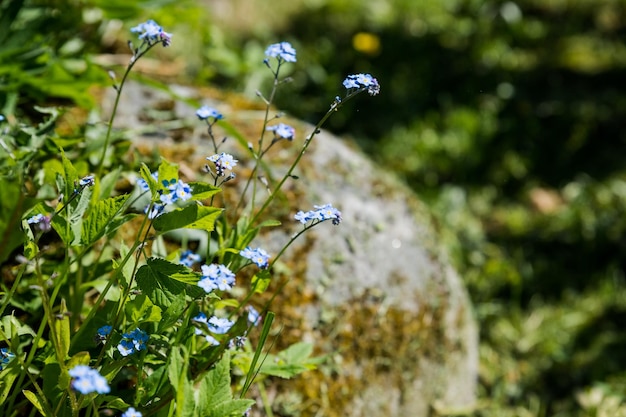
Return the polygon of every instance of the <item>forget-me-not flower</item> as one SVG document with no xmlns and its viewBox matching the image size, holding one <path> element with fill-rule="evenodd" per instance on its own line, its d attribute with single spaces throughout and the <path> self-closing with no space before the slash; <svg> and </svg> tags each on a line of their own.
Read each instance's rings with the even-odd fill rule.
<svg viewBox="0 0 626 417">
<path fill-rule="evenodd" d="M 281 139 L 293 140 L 295 134 L 295 130 L 292 126 L 281 123 L 277 124 L 279 125 L 268 126 L 265 130 L 273 131 L 276 138 Z"/>
<path fill-rule="evenodd" d="M 106 325 L 101 327 L 97 330 L 95 338 L 96 342 L 103 342 L 105 341 L 112 330 L 112 326 L 108 325 Z"/>
<path fill-rule="evenodd" d="M 235 166 L 236 166 L 238 162 L 231 154 L 223 153 L 213 155 L 206 158 L 208 160 L 214 163 L 216 168 L 217 174 L 219 176 L 225 176 L 226 170 L 232 171 Z"/>
<path fill-rule="evenodd" d="M 1 348 L 0 351 L 0 371 L 4 369 L 4 366 L 10 362 L 15 356 L 15 354 L 11 352 L 8 348 Z"/>
<path fill-rule="evenodd" d="M 279 43 L 273 44 L 268 47 L 265 52 L 265 55 L 269 57 L 276 57 L 279 61 L 283 60 L 287 62 L 296 62 L 296 51 L 289 42 L 281 42 Z"/>
<path fill-rule="evenodd" d="M 229 320 L 226 318 L 220 318 L 213 316 L 209 318 L 207 324 L 209 329 L 212 333 L 219 334 L 226 334 L 234 324 L 234 321 Z"/>
<path fill-rule="evenodd" d="M 123 413 L 121 417 L 142 417 L 142 413 L 136 410 L 135 408 L 131 407 L 129 409 Z"/>
<path fill-rule="evenodd" d="M 96 370 L 84 365 L 78 365 L 69 370 L 69 374 L 72 378 L 71 387 L 82 394 L 89 394 L 95 392 L 102 394 L 110 393 L 110 388 L 106 379 Z"/>
<path fill-rule="evenodd" d="M 194 263 L 200 262 L 201 260 L 201 256 L 197 254 L 190 250 L 186 250 L 180 254 L 180 263 L 190 268 L 192 268 Z"/>
<path fill-rule="evenodd" d="M 305 224 L 310 221 L 315 221 L 319 222 L 327 220 L 332 220 L 333 225 L 338 225 L 342 220 L 342 216 L 341 212 L 330 204 L 326 204 L 322 206 L 314 205 L 315 210 L 308 211 L 306 212 L 302 211 L 298 211 L 294 216 L 295 219 L 303 224 Z"/>
<path fill-rule="evenodd" d="M 208 293 L 216 289 L 223 291 L 231 290 L 235 283 L 235 274 L 224 265 L 213 264 L 209 265 L 202 265 L 201 269 L 203 276 L 197 284 Z"/>
<path fill-rule="evenodd" d="M 171 34 L 163 31 L 162 27 L 157 24 L 154 20 L 149 20 L 130 29 L 134 33 L 139 33 L 139 38 L 150 45 L 156 42 L 161 42 L 165 48 L 170 45 L 172 36 Z"/>
<path fill-rule="evenodd" d="M 380 91 L 380 87 L 377 80 L 369 74 L 364 74 L 360 73 L 358 74 L 348 75 L 346 79 L 343 82 L 344 87 L 349 90 L 356 89 L 367 89 L 368 94 L 372 95 L 377 95 Z"/>
<path fill-rule="evenodd" d="M 206 105 L 201 106 L 196 112 L 196 116 L 201 120 L 206 120 L 211 118 L 215 121 L 223 119 L 223 115 L 220 113 L 215 109 Z"/>
<path fill-rule="evenodd" d="M 249 323 L 255 326 L 259 324 L 261 320 L 261 317 L 259 312 L 252 306 L 248 306 L 248 314 L 247 319 Z"/>
<path fill-rule="evenodd" d="M 253 249 L 248 246 L 244 250 L 240 251 L 240 255 L 245 258 L 250 260 L 254 263 L 261 269 L 267 268 L 269 262 L 269 257 L 268 253 L 264 250 L 260 248 Z"/>
<path fill-rule="evenodd" d="M 43 232 L 47 232 L 51 230 L 51 218 L 50 216 L 39 213 L 27 219 L 27 223 L 36 226 L 39 230 Z"/>
<path fill-rule="evenodd" d="M 127 356 L 134 353 L 142 350 L 146 348 L 146 342 L 148 341 L 149 337 L 147 333 L 138 328 L 137 328 L 129 333 L 124 333 L 122 339 L 117 347 L 118 351 L 123 355 L 121 356 Z"/>
</svg>

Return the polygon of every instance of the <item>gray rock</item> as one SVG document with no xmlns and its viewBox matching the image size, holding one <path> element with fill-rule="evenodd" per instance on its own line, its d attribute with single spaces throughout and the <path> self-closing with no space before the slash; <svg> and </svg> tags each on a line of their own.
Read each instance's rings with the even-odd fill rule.
<svg viewBox="0 0 626 417">
<path fill-rule="evenodd" d="M 317 135 L 295 173 L 300 179 L 288 181 L 283 189 L 288 201 L 278 202 L 279 208 L 273 214 L 289 225 L 260 236 L 257 243 L 274 253 L 302 226 L 291 219 L 296 211 L 313 209 L 313 204 L 331 203 L 343 212 L 343 222 L 338 227 L 327 222 L 316 227 L 290 247 L 275 271 L 278 280 L 290 279 L 272 307 L 283 326 L 286 343 L 304 339 L 313 342 L 317 353 L 330 356 L 329 363 L 292 381 L 277 384 L 268 391 L 274 407 L 283 409 L 296 408 L 301 415 L 348 416 L 428 416 L 432 407 L 443 409 L 469 408 L 474 403 L 478 369 L 478 345 L 477 328 L 467 293 L 439 243 L 428 211 L 409 189 L 344 141 L 324 131 Z M 150 90 L 137 84 L 130 84 L 122 99 L 119 126 L 138 128 L 147 124 L 140 112 L 172 97 L 163 92 Z M 192 148 L 185 163 L 191 166 L 213 153 L 194 114 L 195 108 L 175 100 L 171 106 L 172 120 L 188 120 L 184 124 L 191 126 L 183 136 L 183 144 Z M 297 139 L 269 155 L 275 178 L 285 170 L 312 127 L 296 122 Z M 258 126 L 262 113 L 254 111 L 238 111 L 226 103 L 212 102 L 227 115 L 227 121 L 238 126 Z M 137 146 L 179 147 L 165 129 L 160 134 L 140 135 L 133 139 Z M 226 142 L 243 163 L 246 152 L 233 141 Z M 194 89 L 176 88 L 178 96 L 199 97 Z M 143 109 L 135 105 L 140 97 Z M 376 100 L 364 95 L 361 100 Z"/>
</svg>

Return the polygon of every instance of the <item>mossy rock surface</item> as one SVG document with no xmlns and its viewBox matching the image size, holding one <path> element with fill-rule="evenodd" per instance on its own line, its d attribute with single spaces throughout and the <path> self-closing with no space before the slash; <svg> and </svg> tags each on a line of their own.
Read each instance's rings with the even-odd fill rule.
<svg viewBox="0 0 626 417">
<path fill-rule="evenodd" d="M 267 394 L 277 415 L 326 416 L 422 416 L 446 414 L 446 410 L 470 407 L 474 403 L 478 369 L 478 346 L 477 327 L 466 291 L 459 277 L 450 265 L 438 240 L 432 217 L 424 205 L 402 184 L 344 140 L 323 131 L 316 136 L 295 173 L 299 179 L 287 180 L 282 198 L 274 202 L 268 216 L 279 219 L 284 225 L 258 237 L 255 243 L 275 254 L 302 226 L 292 219 L 297 210 L 311 210 L 314 204 L 331 203 L 343 212 L 343 222 L 338 227 L 326 222 L 308 232 L 288 250 L 273 272 L 274 287 L 287 283 L 271 306 L 282 329 L 278 342 L 280 346 L 303 340 L 312 342 L 318 355 L 327 355 L 328 359 L 319 369 L 289 381 L 277 381 L 268 387 Z M 122 96 L 116 126 L 131 129 L 132 149 L 141 154 L 160 154 L 180 164 L 182 177 L 191 181 L 201 176 L 206 157 L 214 153 L 204 124 L 196 120 L 193 99 L 216 107 L 226 116 L 222 127 L 214 127 L 218 138 L 230 137 L 219 151 L 231 152 L 241 162 L 237 167 L 238 179 L 228 183 L 222 196 L 227 204 L 235 204 L 252 167 L 248 152 L 230 133 L 226 124 L 233 126 L 255 144 L 262 125 L 263 109 L 236 96 L 184 87 L 172 87 L 172 93 L 130 82 Z M 289 121 L 297 130 L 296 140 L 277 144 L 267 155 L 271 172 L 265 174 L 270 185 L 286 171 L 312 127 L 296 121 Z M 112 94 L 103 97 L 104 114 L 111 106 Z M 365 95 L 356 100 L 376 100 Z M 265 190 L 262 185 L 256 192 L 263 194 Z"/>
</svg>

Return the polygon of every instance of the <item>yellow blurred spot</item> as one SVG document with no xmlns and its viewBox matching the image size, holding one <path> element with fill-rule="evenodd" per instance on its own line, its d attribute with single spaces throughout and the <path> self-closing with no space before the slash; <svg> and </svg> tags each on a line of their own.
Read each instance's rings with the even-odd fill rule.
<svg viewBox="0 0 626 417">
<path fill-rule="evenodd" d="M 373 55 L 377 54 L 380 50 L 380 38 L 372 33 L 360 32 L 355 34 L 352 41 L 354 49 L 358 51 L 366 54 Z"/>
</svg>

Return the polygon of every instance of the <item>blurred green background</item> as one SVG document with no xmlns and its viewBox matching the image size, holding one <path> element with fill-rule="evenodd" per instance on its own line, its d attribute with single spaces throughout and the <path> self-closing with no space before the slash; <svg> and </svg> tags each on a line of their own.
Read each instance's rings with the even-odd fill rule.
<svg viewBox="0 0 626 417">
<path fill-rule="evenodd" d="M 138 1 L 118 0 L 82 0 L 33 1 L 5 0 L 0 7 L 0 113 L 12 118 L 33 117 L 32 105 L 54 104 L 90 106 L 95 103 L 85 86 L 109 82 L 98 64 L 127 51 L 128 28 L 150 17 L 174 34 L 172 47 L 155 52 L 151 76 L 160 76 L 162 80 L 237 91 L 254 98 L 254 91 L 269 80 L 261 63 L 267 44 L 287 40 L 299 51 L 292 82 L 278 96 L 278 107 L 293 115 L 314 123 L 325 113 L 348 73 L 368 72 L 377 77 L 382 88 L 380 96 L 352 101 L 325 126 L 338 134 L 349 134 L 382 168 L 397 173 L 433 210 L 436 222 L 474 302 L 481 329 L 479 403 L 464 416 L 626 416 L 626 238 L 626 165 L 623 161 L 626 148 L 626 91 L 623 86 L 626 73 L 626 0 L 273 0 Z"/>
</svg>

